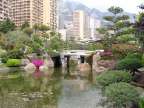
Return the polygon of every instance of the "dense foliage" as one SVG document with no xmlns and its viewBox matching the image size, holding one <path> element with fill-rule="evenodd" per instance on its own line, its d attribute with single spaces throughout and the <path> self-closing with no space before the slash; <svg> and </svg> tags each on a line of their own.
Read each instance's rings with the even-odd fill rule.
<svg viewBox="0 0 144 108">
<path fill-rule="evenodd" d="M 130 59 L 135 58 L 136 58 L 140 60 L 142 59 L 142 54 L 140 53 L 130 53 L 125 57 L 128 58 L 132 58 Z"/>
<path fill-rule="evenodd" d="M 133 102 L 134 103 L 137 103 L 139 99 L 139 95 L 137 91 L 134 86 L 131 85 L 127 83 L 121 82 L 119 83 L 115 83 L 110 85 L 106 87 L 105 92 L 106 97 L 107 95 L 108 101 L 112 103 L 114 108 L 127 108 L 131 106 Z"/>
<path fill-rule="evenodd" d="M 3 21 L 0 23 L 0 43 L 1 51 L 5 51 L 6 53 L 0 55 L 2 58 L 2 62 L 6 63 L 9 58 L 12 59 L 19 59 L 24 58 L 26 54 L 35 53 L 36 53 L 39 55 L 41 55 L 47 52 L 49 53 L 53 53 L 58 52 L 58 53 L 63 49 L 63 45 L 64 45 L 62 40 L 61 39 L 60 34 L 52 30 L 47 26 L 42 24 L 35 24 L 32 29 L 28 23 L 29 22 L 25 22 L 21 27 L 21 29 L 19 29 L 15 30 L 13 23 L 9 20 L 5 20 L 7 21 Z M 1 27 L 1 26 L 3 27 L 4 26 L 6 31 L 1 31 L 3 30 Z M 8 28 L 8 29 L 3 25 L 4 23 Z"/>
<path fill-rule="evenodd" d="M 4 54 L 1 56 L 3 64 L 4 63 L 6 63 L 8 59 L 21 59 L 25 56 L 24 55 L 23 51 L 17 50 L 11 50 L 9 51 L 8 51 Z"/>
<path fill-rule="evenodd" d="M 124 70 L 131 70 L 129 71 L 133 72 L 139 68 L 142 67 L 142 59 L 141 61 L 142 55 L 140 54 L 131 54 L 127 56 L 123 59 L 119 61 L 117 65 L 117 69 Z"/>
<path fill-rule="evenodd" d="M 97 83 L 102 86 L 104 87 L 109 85 L 113 83 L 122 82 L 130 82 L 132 79 L 131 74 L 129 72 L 125 71 L 119 71 L 116 70 L 112 71 L 108 71 L 97 76 L 96 79 Z"/>
<path fill-rule="evenodd" d="M 7 19 L 5 20 L 0 22 L 0 32 L 5 33 L 10 32 L 8 31 L 13 31 L 14 30 L 16 26 L 15 25 L 11 20 Z"/>
<path fill-rule="evenodd" d="M 144 52 L 144 29 L 143 31 L 144 25 L 144 13 L 142 12 L 140 13 L 139 14 L 135 25 L 135 29 L 136 31 L 135 36 L 141 48 L 142 52 Z"/>
<path fill-rule="evenodd" d="M 103 45 L 102 44 L 97 42 L 98 43 L 89 43 L 85 45 L 87 47 L 84 49 L 94 51 L 96 50 L 103 49 Z"/>
<path fill-rule="evenodd" d="M 139 106 L 140 108 L 144 108 L 144 97 L 141 97 L 139 102 Z"/>
</svg>

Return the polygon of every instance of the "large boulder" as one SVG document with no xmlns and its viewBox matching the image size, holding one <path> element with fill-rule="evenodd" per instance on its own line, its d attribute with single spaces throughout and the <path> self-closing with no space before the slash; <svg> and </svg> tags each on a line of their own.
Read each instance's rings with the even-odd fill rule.
<svg viewBox="0 0 144 108">
<path fill-rule="evenodd" d="M 97 73 L 98 74 L 103 72 L 107 70 L 108 69 L 102 66 L 99 66 L 98 62 L 101 58 L 100 53 L 96 53 L 98 54 L 93 55 L 93 62 L 92 66 L 93 72 Z"/>
<path fill-rule="evenodd" d="M 98 60 L 98 65 L 102 67 L 104 67 L 110 69 L 114 69 L 116 65 L 116 61 L 114 60 L 100 60 L 99 62 Z"/>
<path fill-rule="evenodd" d="M 108 69 L 104 67 L 99 67 L 97 68 L 96 68 L 94 72 L 97 74 L 100 74 L 106 71 L 108 71 Z"/>
<path fill-rule="evenodd" d="M 24 66 L 25 66 L 31 62 L 27 59 L 22 59 L 21 61 L 21 65 Z"/>
<path fill-rule="evenodd" d="M 26 72 L 31 74 L 35 72 L 36 68 L 34 64 L 31 63 L 27 64 L 24 68 L 24 69 Z"/>
<path fill-rule="evenodd" d="M 44 60 L 44 63 L 47 67 L 52 68 L 54 67 L 54 63 L 52 59 L 49 57 L 47 58 L 49 59 Z"/>
<path fill-rule="evenodd" d="M 31 53 L 33 54 L 28 54 L 27 57 L 31 60 L 38 58 L 37 57 L 36 53 Z"/>
<path fill-rule="evenodd" d="M 93 57 L 93 65 L 92 63 L 93 71 L 97 66 L 98 68 L 98 63 L 97 63 L 101 58 L 100 54 L 98 53 L 96 54 L 94 54 Z"/>
<path fill-rule="evenodd" d="M 134 79 L 134 83 L 136 86 L 143 87 L 144 89 L 144 71 L 140 71 L 141 69 L 140 70 L 139 68 L 139 72 L 135 72 L 134 78 L 133 81 Z"/>
</svg>

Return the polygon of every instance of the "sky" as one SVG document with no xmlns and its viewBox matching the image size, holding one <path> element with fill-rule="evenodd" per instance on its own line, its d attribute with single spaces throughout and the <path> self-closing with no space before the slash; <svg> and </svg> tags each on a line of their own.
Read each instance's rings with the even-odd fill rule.
<svg viewBox="0 0 144 108">
<path fill-rule="evenodd" d="M 114 5 L 118 6 L 122 8 L 127 12 L 133 13 L 137 13 L 141 10 L 138 9 L 138 5 L 142 4 L 143 2 L 144 4 L 144 0 L 66 0 L 69 1 L 76 1 L 82 3 L 91 8 L 95 8 L 105 12 L 105 10 L 106 12 L 108 8 Z"/>
</svg>

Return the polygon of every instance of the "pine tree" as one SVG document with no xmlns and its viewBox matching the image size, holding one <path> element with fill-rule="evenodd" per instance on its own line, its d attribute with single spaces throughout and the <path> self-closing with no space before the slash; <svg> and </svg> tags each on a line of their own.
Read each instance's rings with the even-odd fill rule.
<svg viewBox="0 0 144 108">
<path fill-rule="evenodd" d="M 111 13 L 110 14 L 109 16 L 104 16 L 103 18 L 106 24 L 102 27 L 96 30 L 98 31 L 98 32 L 103 35 L 103 43 L 106 49 L 107 48 L 111 48 L 112 44 L 116 42 L 117 42 L 117 37 L 120 36 L 127 34 L 129 34 L 133 32 L 133 30 L 131 26 L 130 19 L 129 21 L 130 17 L 127 15 L 125 15 L 123 9 L 119 7 L 111 6 L 113 7 L 111 7 L 107 10 Z"/>
</svg>

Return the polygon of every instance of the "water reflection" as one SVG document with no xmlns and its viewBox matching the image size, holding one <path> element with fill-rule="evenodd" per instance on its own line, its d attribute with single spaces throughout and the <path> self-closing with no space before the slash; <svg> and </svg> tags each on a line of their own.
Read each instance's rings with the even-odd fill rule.
<svg viewBox="0 0 144 108">
<path fill-rule="evenodd" d="M 32 75 L 25 73 L 27 72 L 22 72 L 5 74 L 1 74 L 0 81 L 0 108 L 66 108 L 68 107 L 64 107 L 63 104 L 67 104 L 67 102 L 65 102 L 64 98 L 68 99 L 70 99 L 66 97 L 72 97 L 77 96 L 77 100 L 80 96 L 81 98 L 80 94 L 89 90 L 91 85 L 92 78 L 92 74 L 91 72 L 87 78 L 79 76 L 81 75 L 75 74 L 70 74 L 73 73 L 77 73 L 77 71 L 73 69 L 72 70 L 62 69 L 49 69 L 49 72 L 47 73 L 52 73 L 54 74 L 49 74 L 42 77 L 37 78 Z M 71 108 L 76 108 L 74 107 L 73 107 Z"/>
<path fill-rule="evenodd" d="M 32 76 L 29 76 L 25 74 L 21 73 L 21 75 L 15 78 L 11 78 L 3 79 L 0 80 L 0 108 L 54 108 L 52 107 L 56 108 L 58 102 L 57 102 L 61 92 L 61 79 L 54 76 L 48 77 L 42 77 L 38 79 Z M 13 76 L 18 74 L 16 73 L 12 74 L 8 76 Z"/>
</svg>

